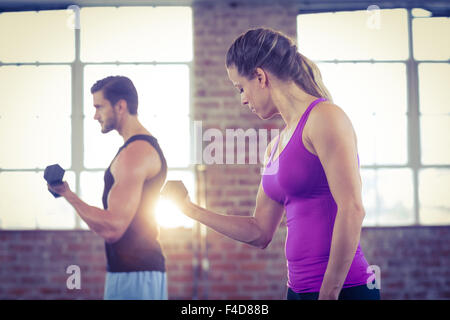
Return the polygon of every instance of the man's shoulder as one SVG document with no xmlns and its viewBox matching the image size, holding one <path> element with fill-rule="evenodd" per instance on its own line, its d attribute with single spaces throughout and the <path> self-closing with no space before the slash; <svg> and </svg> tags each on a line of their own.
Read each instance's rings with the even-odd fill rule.
<svg viewBox="0 0 450 320">
<path fill-rule="evenodd" d="M 154 146 L 146 140 L 135 140 L 127 145 L 118 155 L 114 162 L 112 169 L 115 170 L 119 170 L 123 169 L 129 171 L 130 168 L 137 169 L 141 169 L 138 171 L 153 172 L 157 167 L 158 171 L 161 166 L 161 160 L 158 152 Z"/>
<path fill-rule="evenodd" d="M 135 140 L 127 145 L 120 153 L 118 157 L 123 159 L 128 162 L 138 163 L 144 161 L 148 161 L 152 158 L 158 158 L 159 160 L 159 155 L 157 150 L 155 146 L 146 140 Z"/>
</svg>

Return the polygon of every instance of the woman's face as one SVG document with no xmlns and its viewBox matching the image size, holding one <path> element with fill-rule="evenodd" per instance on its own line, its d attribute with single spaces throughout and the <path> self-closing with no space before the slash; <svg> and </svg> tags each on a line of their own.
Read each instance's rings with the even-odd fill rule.
<svg viewBox="0 0 450 320">
<path fill-rule="evenodd" d="M 267 80 L 263 70 L 259 68 L 255 77 L 250 80 L 245 77 L 240 76 L 236 67 L 233 66 L 227 69 L 228 75 L 230 80 L 240 93 L 241 101 L 242 105 L 247 106 L 252 112 L 256 114 L 262 119 L 268 119 L 273 116 L 274 112 L 270 102 L 270 98 L 269 91 L 266 84 Z"/>
</svg>

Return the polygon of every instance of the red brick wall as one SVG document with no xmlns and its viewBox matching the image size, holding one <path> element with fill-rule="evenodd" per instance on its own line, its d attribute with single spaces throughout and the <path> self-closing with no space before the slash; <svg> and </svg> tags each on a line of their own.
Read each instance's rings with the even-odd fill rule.
<svg viewBox="0 0 450 320">
<path fill-rule="evenodd" d="M 100 238 L 89 231 L 0 231 L 0 299 L 97 299 L 103 296 L 103 286 L 105 270 L 105 259 L 103 243 Z M 67 290 L 66 282 L 70 274 L 66 274 L 67 267 L 71 265 L 79 265 L 81 273 L 81 290 Z"/>
<path fill-rule="evenodd" d="M 89 231 L 0 231 L 0 299 L 103 299 L 105 258 L 102 239 Z M 369 263 L 380 266 L 382 299 L 450 299 L 450 227 L 394 227 L 392 228 L 363 228 L 361 241 L 361 245 Z M 198 282 L 198 297 L 205 299 L 284 299 L 286 290 L 286 270 L 284 254 L 285 228 L 279 228 L 273 241 L 265 251 L 227 239 L 213 231 L 207 233 L 208 254 L 210 269 L 206 278 Z M 194 287 L 194 275 L 192 263 L 193 253 L 193 231 L 185 229 L 162 230 L 161 239 L 167 259 L 169 299 L 192 299 Z M 68 290 L 65 284 L 70 275 L 65 272 L 69 265 L 79 265 L 81 273 L 81 289 Z"/>
<path fill-rule="evenodd" d="M 103 294 L 105 258 L 102 239 L 88 231 L 0 231 L 0 299 L 101 299 Z M 193 103 L 194 119 L 202 121 L 204 128 L 219 128 L 224 134 L 226 128 L 264 128 L 281 127 L 280 118 L 263 123 L 246 108 L 240 106 L 239 96 L 227 78 L 224 62 L 226 51 L 235 37 L 251 27 L 266 26 L 281 30 L 292 37 L 296 37 L 296 16 L 299 8 L 295 5 L 283 6 L 243 6 L 232 8 L 225 4 L 207 4 L 194 6 L 194 90 Z M 170 299 L 191 299 L 195 289 L 199 298 L 218 299 L 284 299 L 286 291 L 286 262 L 284 256 L 284 241 L 286 230 L 282 225 L 277 232 L 273 241 L 265 251 L 230 240 L 209 229 L 206 239 L 210 268 L 208 273 L 199 275 L 208 277 L 194 282 L 196 275 L 192 263 L 197 243 L 190 229 L 161 230 L 161 241 L 167 260 Z M 405 227 L 401 228 L 363 228 L 361 244 L 370 264 L 377 265 L 381 268 L 382 299 L 450 299 L 449 249 L 450 227 Z M 258 165 L 208 165 L 206 174 L 207 208 L 223 213 L 242 215 L 251 215 L 260 178 Z M 81 290 L 67 290 L 66 285 L 68 265 L 79 265 L 81 270 Z"/>
<path fill-rule="evenodd" d="M 370 264 L 379 266 L 381 270 L 381 287 L 383 299 L 450 299 L 450 225 L 429 227 L 407 227 L 363 228 L 361 238 L 361 246 Z"/>
</svg>

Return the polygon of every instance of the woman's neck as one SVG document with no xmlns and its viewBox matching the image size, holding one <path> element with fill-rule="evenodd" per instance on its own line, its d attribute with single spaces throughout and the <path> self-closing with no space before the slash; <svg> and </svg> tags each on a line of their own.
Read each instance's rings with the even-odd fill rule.
<svg viewBox="0 0 450 320">
<path fill-rule="evenodd" d="M 312 102 L 318 98 L 306 93 L 293 82 L 285 83 L 287 82 L 280 82 L 274 89 L 272 95 L 272 99 L 275 106 L 278 110 L 282 118 L 286 125 L 285 129 L 288 131 L 296 127 L 298 121 Z"/>
</svg>

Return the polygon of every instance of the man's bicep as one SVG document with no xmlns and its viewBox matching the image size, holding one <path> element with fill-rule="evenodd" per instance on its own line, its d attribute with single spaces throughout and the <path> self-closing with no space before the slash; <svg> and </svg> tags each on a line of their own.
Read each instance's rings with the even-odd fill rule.
<svg viewBox="0 0 450 320">
<path fill-rule="evenodd" d="M 138 177 L 129 176 L 129 177 L 116 180 L 109 193 L 108 200 L 108 210 L 114 213 L 119 213 L 121 212 L 128 213 L 131 211 L 133 214 L 137 209 L 141 198 L 142 190 L 143 180 L 136 178 Z"/>
<path fill-rule="evenodd" d="M 120 233 L 124 232 L 129 225 L 134 216 L 138 210 L 142 194 L 143 185 L 145 180 L 145 175 L 136 167 L 127 167 L 123 165 L 116 168 L 114 177 L 115 181 L 108 195 L 108 210 L 111 214 L 111 219 L 113 219 L 116 226 Z"/>
<path fill-rule="evenodd" d="M 112 170 L 115 182 L 110 192 L 108 200 L 108 208 L 112 211 L 123 212 L 134 215 L 139 206 L 144 182 L 148 178 L 149 174 L 152 176 L 160 170 L 161 164 L 158 154 L 154 148 L 148 148 L 148 143 L 141 141 L 136 141 L 128 146 L 119 156 L 116 161 Z"/>
</svg>

